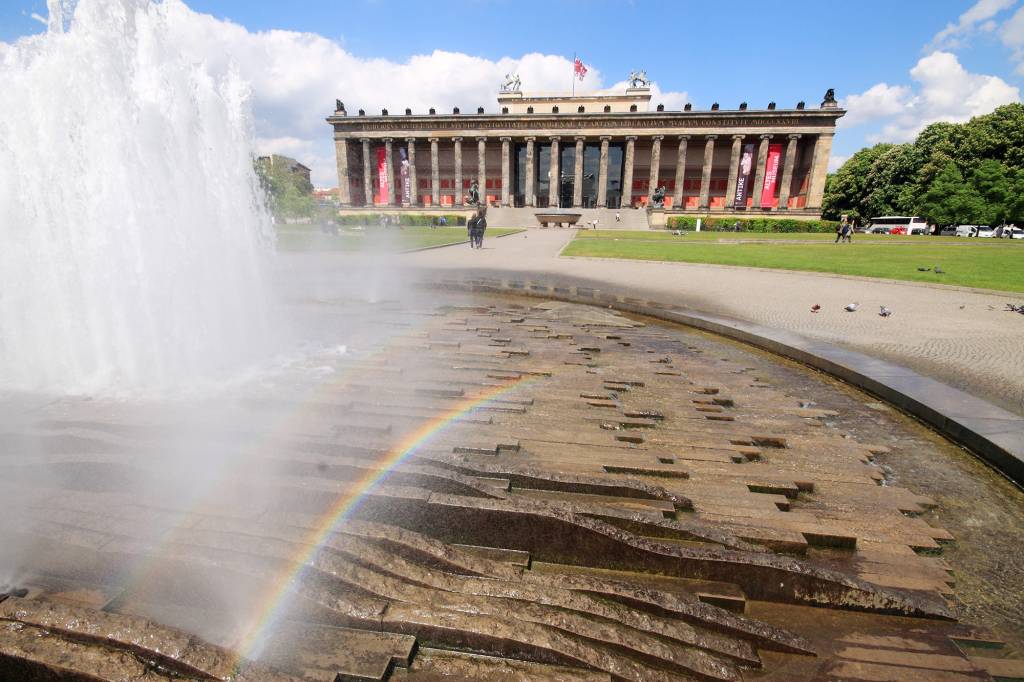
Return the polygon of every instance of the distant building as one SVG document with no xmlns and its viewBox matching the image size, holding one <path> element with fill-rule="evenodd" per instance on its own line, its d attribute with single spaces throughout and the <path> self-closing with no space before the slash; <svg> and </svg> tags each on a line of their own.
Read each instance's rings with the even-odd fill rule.
<svg viewBox="0 0 1024 682">
<path fill-rule="evenodd" d="M 481 199 L 495 205 L 519 207 L 638 209 L 652 208 L 662 214 L 783 215 L 808 218 L 819 217 L 829 157 L 837 119 L 844 114 L 830 89 L 820 106 L 784 108 L 749 109 L 745 102 L 735 109 L 694 110 L 690 105 L 676 111 L 650 106 L 651 90 L 647 87 L 632 87 L 617 95 L 542 96 L 504 89 L 498 96 L 498 113 L 485 113 L 482 107 L 472 112 L 414 112 L 348 115 L 342 104 L 327 120 L 334 130 L 341 207 L 464 207 L 473 181 L 477 183 Z"/>
<path fill-rule="evenodd" d="M 338 203 L 338 187 L 334 188 L 314 188 L 313 193 L 314 198 L 321 204 L 330 203 Z"/>
<path fill-rule="evenodd" d="M 258 157 L 258 162 L 266 168 L 272 168 L 282 166 L 286 168 L 289 172 L 302 178 L 308 186 L 312 189 L 311 176 L 311 169 L 302 164 L 293 158 L 281 155 L 271 154 L 272 155 Z"/>
</svg>

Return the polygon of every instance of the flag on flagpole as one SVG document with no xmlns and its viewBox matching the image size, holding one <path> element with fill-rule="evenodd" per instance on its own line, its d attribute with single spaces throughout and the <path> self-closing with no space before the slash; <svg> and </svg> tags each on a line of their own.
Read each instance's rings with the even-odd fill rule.
<svg viewBox="0 0 1024 682">
<path fill-rule="evenodd" d="M 576 57 L 574 63 L 574 76 L 581 81 L 583 80 L 586 74 L 588 69 L 583 63 L 580 58 Z"/>
</svg>

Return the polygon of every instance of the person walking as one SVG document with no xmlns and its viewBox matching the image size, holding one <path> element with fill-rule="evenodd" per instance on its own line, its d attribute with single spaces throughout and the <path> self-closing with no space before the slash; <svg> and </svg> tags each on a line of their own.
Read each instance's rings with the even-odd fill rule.
<svg viewBox="0 0 1024 682">
<path fill-rule="evenodd" d="M 469 241 L 471 249 L 475 247 L 475 228 L 478 215 L 475 211 L 467 221 L 466 225 L 467 229 L 467 237 Z"/>
<path fill-rule="evenodd" d="M 843 241 L 847 243 L 852 243 L 853 223 L 851 222 L 845 224 L 843 228 Z"/>
<path fill-rule="evenodd" d="M 844 235 L 844 231 L 846 227 L 846 221 L 845 216 L 840 223 L 836 227 L 836 234 L 835 243 L 840 243 Z"/>
<path fill-rule="evenodd" d="M 477 217 L 474 228 L 474 235 L 473 240 L 475 243 L 477 249 L 482 249 L 483 237 L 487 226 L 486 219 L 486 204 L 481 204 L 478 210 Z"/>
</svg>

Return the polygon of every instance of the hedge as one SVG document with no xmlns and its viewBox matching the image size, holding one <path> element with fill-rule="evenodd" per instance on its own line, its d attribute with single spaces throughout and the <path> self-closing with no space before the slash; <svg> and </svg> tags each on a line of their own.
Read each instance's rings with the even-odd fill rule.
<svg viewBox="0 0 1024 682">
<path fill-rule="evenodd" d="M 783 233 L 818 232 L 830 233 L 835 231 L 838 222 L 821 220 L 801 220 L 790 218 L 740 218 L 718 217 L 703 217 L 701 227 L 702 231 L 734 231 L 738 222 L 740 231 L 762 233 L 776 232 Z M 667 221 L 666 228 L 674 230 L 695 230 L 697 217 L 691 216 L 670 216 Z"/>
<path fill-rule="evenodd" d="M 338 225 L 349 226 L 355 225 L 368 226 L 379 226 L 383 215 L 388 215 L 390 225 L 394 225 L 395 214 L 367 213 L 336 216 L 335 220 Z M 422 214 L 401 213 L 397 215 L 399 224 L 403 226 L 432 226 L 434 221 L 442 216 Z M 458 214 L 443 214 L 449 227 L 466 225 L 466 217 Z"/>
</svg>

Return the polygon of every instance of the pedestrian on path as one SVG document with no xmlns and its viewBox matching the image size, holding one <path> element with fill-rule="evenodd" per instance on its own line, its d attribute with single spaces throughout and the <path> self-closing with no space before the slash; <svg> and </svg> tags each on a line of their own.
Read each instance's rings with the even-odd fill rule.
<svg viewBox="0 0 1024 682">
<path fill-rule="evenodd" d="M 846 220 L 845 215 L 840 223 L 836 227 L 836 238 L 834 243 L 839 243 L 843 238 L 846 225 Z"/>
<path fill-rule="evenodd" d="M 853 223 L 844 223 L 843 228 L 842 237 L 843 235 L 843 241 L 847 243 L 852 243 Z"/>
<path fill-rule="evenodd" d="M 484 231 L 486 230 L 486 205 L 480 205 L 477 211 L 471 219 L 472 226 L 470 229 L 471 248 L 482 249 Z"/>
</svg>

